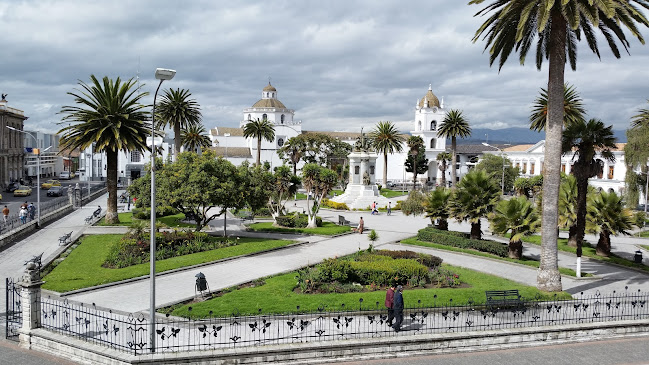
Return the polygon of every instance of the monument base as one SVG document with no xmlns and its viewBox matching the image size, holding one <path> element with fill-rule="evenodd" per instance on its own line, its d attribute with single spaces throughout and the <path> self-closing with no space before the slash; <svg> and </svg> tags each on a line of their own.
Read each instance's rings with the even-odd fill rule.
<svg viewBox="0 0 649 365">
<path fill-rule="evenodd" d="M 379 194 L 378 186 L 374 185 L 352 184 L 350 183 L 343 194 L 332 198 L 331 200 L 338 203 L 344 203 L 351 209 L 369 209 L 372 203 L 376 202 L 379 208 L 385 208 L 390 201 L 393 208 L 396 204 L 396 201 L 393 201 Z"/>
</svg>

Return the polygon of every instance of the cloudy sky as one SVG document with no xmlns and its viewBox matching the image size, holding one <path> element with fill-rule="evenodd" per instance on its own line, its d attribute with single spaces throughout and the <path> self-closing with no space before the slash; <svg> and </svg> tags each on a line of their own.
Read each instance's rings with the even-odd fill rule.
<svg viewBox="0 0 649 365">
<path fill-rule="evenodd" d="M 89 81 L 89 75 L 129 78 L 139 76 L 144 90 L 152 93 L 147 102 L 152 103 L 156 82 L 153 76 L 156 67 L 177 69 L 176 77 L 162 86 L 189 89 L 202 108 L 205 127 L 237 126 L 242 117 L 242 110 L 256 102 L 270 77 L 282 103 L 295 111 L 295 120 L 303 120 L 303 128 L 309 130 L 358 131 L 381 120 L 392 120 L 404 131 L 411 130 L 416 100 L 424 95 L 431 83 L 435 94 L 444 99 L 446 107 L 462 109 L 474 128 L 525 127 L 533 100 L 547 83 L 547 63 L 540 72 L 535 69 L 533 53 L 527 57 L 532 61 L 522 67 L 514 55 L 501 71 L 489 65 L 483 42 L 471 43 L 472 36 L 484 19 L 472 17 L 481 7 L 467 5 L 468 0 L 400 1 L 196 1 L 138 0 L 88 1 L 84 0 L 30 1 L 0 0 L 0 27 L 2 34 L 0 65 L 0 92 L 8 94 L 9 106 L 24 110 L 28 117 L 26 128 L 56 133 L 61 116 L 57 114 L 62 105 L 71 105 L 74 99 L 66 93 L 75 89 L 78 80 Z M 648 106 L 649 47 L 631 38 L 630 56 L 615 59 L 604 43 L 600 42 L 601 61 L 586 48 L 580 48 L 577 72 L 566 70 L 566 80 L 575 85 L 583 98 L 590 117 L 597 117 L 619 129 L 626 129 L 637 110 Z M 649 30 L 642 28 L 643 35 L 649 39 Z"/>
</svg>

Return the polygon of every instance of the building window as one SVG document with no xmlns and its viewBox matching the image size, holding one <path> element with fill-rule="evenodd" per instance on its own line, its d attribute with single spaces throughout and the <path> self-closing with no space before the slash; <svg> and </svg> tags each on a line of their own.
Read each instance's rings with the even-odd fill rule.
<svg viewBox="0 0 649 365">
<path fill-rule="evenodd" d="M 357 175 L 360 173 L 360 168 L 359 166 L 355 166 L 354 169 L 354 174 Z"/>
<path fill-rule="evenodd" d="M 371 165 L 373 166 L 370 166 L 370 175 L 374 175 L 375 173 L 375 166 Z"/>
<path fill-rule="evenodd" d="M 528 164 L 524 163 L 522 165 L 522 173 L 525 174 L 527 173 L 527 165 Z"/>
<path fill-rule="evenodd" d="M 430 144 L 430 148 L 433 149 L 436 147 L 436 141 L 433 137 L 433 139 L 431 139 Z"/>
<path fill-rule="evenodd" d="M 285 119 L 285 115 L 283 113 L 281 116 L 281 124 L 284 124 Z"/>
<path fill-rule="evenodd" d="M 141 161 L 141 155 L 139 151 L 132 151 L 131 154 L 131 162 L 135 162 L 136 163 Z"/>
<path fill-rule="evenodd" d="M 520 170 L 520 164 L 518 161 L 515 165 L 515 168 Z"/>
<path fill-rule="evenodd" d="M 535 172 L 535 165 L 534 163 L 530 163 L 530 175 L 533 175 Z"/>
<path fill-rule="evenodd" d="M 267 114 L 263 114 L 262 116 L 262 120 L 267 120 L 268 117 Z"/>
<path fill-rule="evenodd" d="M 278 147 L 282 147 L 284 143 L 284 139 L 283 138 L 279 138 L 277 141 L 277 143 Z"/>
<path fill-rule="evenodd" d="M 608 173 L 608 179 L 611 180 L 613 179 L 614 173 L 614 168 L 613 166 L 609 166 Z"/>
<path fill-rule="evenodd" d="M 561 170 L 564 174 L 566 171 L 566 164 L 562 164 L 561 166 Z"/>
<path fill-rule="evenodd" d="M 248 119 L 246 119 L 250 121 L 251 119 L 251 114 L 248 114 Z"/>
<path fill-rule="evenodd" d="M 436 129 L 436 121 L 432 121 L 431 124 L 430 129 L 432 130 L 430 131 L 435 131 Z"/>
<path fill-rule="evenodd" d="M 418 131 L 422 129 L 422 125 L 421 121 L 418 121 L 418 127 L 417 129 Z"/>
</svg>

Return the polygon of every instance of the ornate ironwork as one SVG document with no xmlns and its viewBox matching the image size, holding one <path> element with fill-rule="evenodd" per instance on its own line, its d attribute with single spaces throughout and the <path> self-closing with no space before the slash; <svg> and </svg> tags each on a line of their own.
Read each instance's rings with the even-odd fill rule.
<svg viewBox="0 0 649 365">
<path fill-rule="evenodd" d="M 5 338 L 14 341 L 18 341 L 18 331 L 22 324 L 22 302 L 20 292 L 21 288 L 18 286 L 13 278 L 6 278 L 6 307 L 5 314 L 6 312 L 5 323 Z"/>
<path fill-rule="evenodd" d="M 423 334 L 488 330 L 644 319 L 649 318 L 649 293 L 627 291 L 606 296 L 596 294 L 591 296 L 579 295 L 576 299 L 543 301 L 536 298 L 529 300 L 523 299 L 524 305 L 513 308 L 501 307 L 487 307 L 483 304 L 472 303 L 462 306 L 455 306 L 452 302 L 438 303 L 436 298 L 430 303 L 409 300 L 415 305 L 404 310 L 404 322 L 399 333 L 395 332 L 388 326 L 386 313 L 378 304 L 364 307 L 362 300 L 358 310 L 347 310 L 341 305 L 339 310 L 326 311 L 323 305 L 315 311 L 280 315 L 265 315 L 243 316 L 235 312 L 231 317 L 213 317 L 197 320 L 160 317 L 155 326 L 156 350 L 162 352 L 173 352 L 274 344 L 379 337 L 401 336 L 405 334 Z M 147 353 L 149 349 L 148 318 L 140 314 L 127 316 L 99 310 L 93 307 L 83 306 L 48 298 L 42 301 L 42 326 L 48 329 L 135 354 Z"/>
</svg>

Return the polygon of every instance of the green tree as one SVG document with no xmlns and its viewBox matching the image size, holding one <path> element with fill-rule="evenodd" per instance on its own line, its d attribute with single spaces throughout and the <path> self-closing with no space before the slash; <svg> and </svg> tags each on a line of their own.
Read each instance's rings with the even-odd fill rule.
<svg viewBox="0 0 649 365">
<path fill-rule="evenodd" d="M 510 258 L 521 259 L 523 247 L 521 240 L 523 236 L 531 234 L 537 231 L 541 223 L 540 219 L 532 203 L 525 196 L 521 196 L 507 200 L 501 200 L 495 207 L 493 211 L 489 216 L 489 219 L 492 231 L 503 236 L 510 231 L 510 239 L 508 247 L 508 254 Z"/>
<path fill-rule="evenodd" d="M 383 178 L 382 182 L 383 186 L 387 186 L 387 177 L 388 155 L 397 152 L 402 152 L 403 148 L 402 145 L 405 139 L 396 128 L 396 127 L 393 123 L 388 121 L 386 122 L 380 121 L 370 133 L 369 136 L 372 140 L 372 145 L 377 153 L 383 154 L 384 160 Z"/>
<path fill-rule="evenodd" d="M 110 223 L 118 223 L 117 204 L 118 151 L 143 151 L 147 149 L 146 140 L 150 130 L 150 124 L 146 123 L 150 114 L 144 110 L 147 106 L 140 104 L 141 99 L 149 93 L 139 93 L 135 81 L 131 79 L 123 83 L 119 77 L 114 81 L 105 76 L 101 83 L 94 75 L 90 75 L 91 85 L 79 80 L 80 89 L 66 94 L 73 96 L 76 106 L 63 106 L 60 113 L 64 115 L 60 124 L 70 124 L 57 132 L 61 135 L 60 144 L 61 149 L 85 149 L 94 145 L 94 151 L 106 153 L 107 164 L 107 188 L 108 192 L 106 221 Z"/>
<path fill-rule="evenodd" d="M 564 84 L 564 127 L 574 122 L 584 120 L 585 118 L 585 110 L 583 106 L 583 102 L 580 96 L 576 91 L 573 85 Z M 546 89 L 541 88 L 540 96 L 535 100 L 530 118 L 530 129 L 539 132 L 545 131 L 545 127 L 548 113 L 548 94 Z"/>
<path fill-rule="evenodd" d="M 567 229 L 569 230 L 569 234 L 568 243 L 570 246 L 577 247 L 577 182 L 574 175 L 570 175 L 563 178 L 562 179 L 559 196 L 559 215 L 558 224 L 560 228 Z"/>
<path fill-rule="evenodd" d="M 192 94 L 188 90 L 182 89 L 168 89 L 164 94 L 161 101 L 156 106 L 156 117 L 159 122 L 159 126 L 163 128 L 168 127 L 172 128 L 174 132 L 174 144 L 176 159 L 180 152 L 182 143 L 181 130 L 186 129 L 193 125 L 201 124 L 202 116 L 199 105 L 194 99 L 190 99 Z"/>
<path fill-rule="evenodd" d="M 594 194 L 588 207 L 588 231 L 595 234 L 599 234 L 599 239 L 596 248 L 597 255 L 609 257 L 611 252 L 611 247 L 610 236 L 621 234 L 630 235 L 627 231 L 632 228 L 634 219 L 632 211 L 628 208 L 624 208 L 622 198 L 617 196 L 614 191 L 609 193 L 603 191 L 598 194 Z"/>
<path fill-rule="evenodd" d="M 198 153 L 202 151 L 203 148 L 208 148 L 212 145 L 209 137 L 206 133 L 205 127 L 200 124 L 194 124 L 189 126 L 181 131 L 181 144 L 186 146 L 187 150 Z"/>
<path fill-rule="evenodd" d="M 413 190 L 408 194 L 408 198 L 404 201 L 401 202 L 401 210 L 403 214 L 407 216 L 412 215 L 417 216 L 422 214 L 425 212 L 426 196 L 421 192 L 417 190 Z"/>
<path fill-rule="evenodd" d="M 449 203 L 451 215 L 459 221 L 467 221 L 471 223 L 471 231 L 470 235 L 472 239 L 481 239 L 482 233 L 480 219 L 484 217 L 493 210 L 494 206 L 500 198 L 500 187 L 487 175 L 485 171 L 475 169 L 465 175 L 458 184 Z"/>
<path fill-rule="evenodd" d="M 562 131 L 564 118 L 564 79 L 565 66 L 568 60 L 572 69 L 576 69 L 577 43 L 583 35 L 590 49 L 599 57 L 599 52 L 595 30 L 601 31 L 615 56 L 620 57 L 616 37 L 627 52 L 630 45 L 622 28 L 626 29 L 643 44 L 644 40 L 635 23 L 649 26 L 649 22 L 635 4 L 648 8 L 648 0 L 611 0 L 603 1 L 581 0 L 491 0 L 487 6 L 478 12 L 476 17 L 492 13 L 476 32 L 473 41 L 477 41 L 484 36 L 491 66 L 498 58 L 500 70 L 512 52 L 519 53 L 519 61 L 523 65 L 528 52 L 537 38 L 536 65 L 540 71 L 544 57 L 549 62 L 547 94 L 548 98 L 544 168 L 543 210 L 542 217 L 542 248 L 539 272 L 537 278 L 538 288 L 547 291 L 558 291 L 562 290 L 560 274 L 558 270 L 557 229 L 558 217 L 557 210 L 560 180 Z M 487 0 L 473 0 L 468 4 L 482 4 Z"/>
<path fill-rule="evenodd" d="M 293 169 L 293 174 L 297 176 L 297 164 L 301 161 L 302 157 L 306 152 L 307 148 L 307 142 L 303 135 L 298 135 L 298 136 L 289 138 L 280 149 L 277 150 L 278 155 L 284 162 L 292 165 Z"/>
<path fill-rule="evenodd" d="M 438 130 L 438 135 L 447 138 L 451 138 L 451 152 L 452 156 L 451 161 L 451 186 L 455 187 L 457 179 L 457 170 L 456 165 L 457 157 L 457 137 L 464 138 L 471 135 L 471 129 L 468 120 L 465 118 L 460 110 L 452 109 L 446 115 L 441 125 Z"/>
<path fill-rule="evenodd" d="M 412 136 L 408 138 L 407 143 L 409 149 L 408 156 L 405 162 L 406 171 L 413 173 L 413 190 L 416 190 L 417 176 L 424 173 L 428 170 L 428 160 L 425 156 L 425 148 L 423 139 L 419 136 Z"/>
<path fill-rule="evenodd" d="M 611 150 L 616 148 L 616 139 L 612 130 L 612 126 L 605 127 L 604 123 L 596 118 L 588 121 L 578 120 L 568 125 L 563 133 L 562 142 L 562 149 L 565 154 L 572 153 L 573 166 L 572 171 L 576 179 L 577 193 L 576 241 L 577 245 L 576 255 L 581 258 L 583 238 L 586 226 L 588 179 L 597 175 L 603 168 L 602 159 L 612 162 L 616 160 Z M 598 154 L 600 158 L 596 158 Z"/>
<path fill-rule="evenodd" d="M 503 165 L 504 167 L 504 191 L 511 191 L 514 185 L 515 180 L 519 177 L 519 168 L 513 167 L 511 161 L 506 157 L 500 155 L 484 154 L 477 165 L 476 164 L 475 169 L 485 171 L 499 187 L 503 181 Z"/>
<path fill-rule="evenodd" d="M 443 186 L 439 186 L 428 194 L 427 199 L 427 203 L 425 208 L 427 217 L 431 220 L 431 224 L 435 224 L 437 220 L 436 228 L 443 230 L 448 230 L 448 219 L 450 216 L 449 202 L 451 195 L 451 191 Z"/>
<path fill-rule="evenodd" d="M 302 170 L 303 177 L 302 180 L 303 185 L 308 194 L 313 194 L 313 200 L 312 204 L 307 196 L 307 205 L 308 223 L 307 227 L 312 228 L 316 228 L 316 216 L 319 211 L 322 199 L 327 196 L 330 190 L 336 185 L 338 178 L 335 172 L 329 169 L 323 167 L 317 164 L 306 164 Z"/>
<path fill-rule="evenodd" d="M 284 162 L 292 164 L 294 168 L 294 173 L 296 173 L 296 167 L 300 161 L 307 163 L 314 163 L 331 168 L 335 168 L 334 165 L 338 164 L 342 161 L 344 166 L 348 154 L 352 151 L 352 146 L 338 139 L 323 133 L 305 133 L 289 139 L 278 151 L 278 155 Z"/>
<path fill-rule="evenodd" d="M 276 168 L 272 177 L 271 184 L 271 193 L 270 198 L 267 202 L 274 220 L 284 212 L 284 207 L 288 199 L 296 193 L 301 182 L 299 177 L 292 174 L 290 168 L 287 166 L 283 165 Z"/>
<path fill-rule="evenodd" d="M 649 108 L 639 110 L 637 115 L 633 116 L 631 122 L 631 128 L 627 130 L 626 134 L 627 138 L 627 143 L 624 148 L 625 163 L 626 167 L 625 185 L 626 202 L 630 205 L 637 205 L 639 198 L 639 191 L 645 189 L 648 169 L 647 166 L 649 159 Z M 639 169 L 641 174 L 634 172 Z"/>
<path fill-rule="evenodd" d="M 261 148 L 262 140 L 265 140 L 269 142 L 273 141 L 275 137 L 275 130 L 273 124 L 266 119 L 261 120 L 258 118 L 254 121 L 250 120 L 244 125 L 243 130 L 243 136 L 247 138 L 257 138 L 257 152 L 256 165 L 260 167 L 261 161 Z"/>
<path fill-rule="evenodd" d="M 446 187 L 446 177 L 445 173 L 448 167 L 448 165 L 452 158 L 451 154 L 447 152 L 442 152 L 437 155 L 436 160 L 438 163 L 438 167 L 441 173 L 441 180 L 439 186 Z"/>
</svg>

